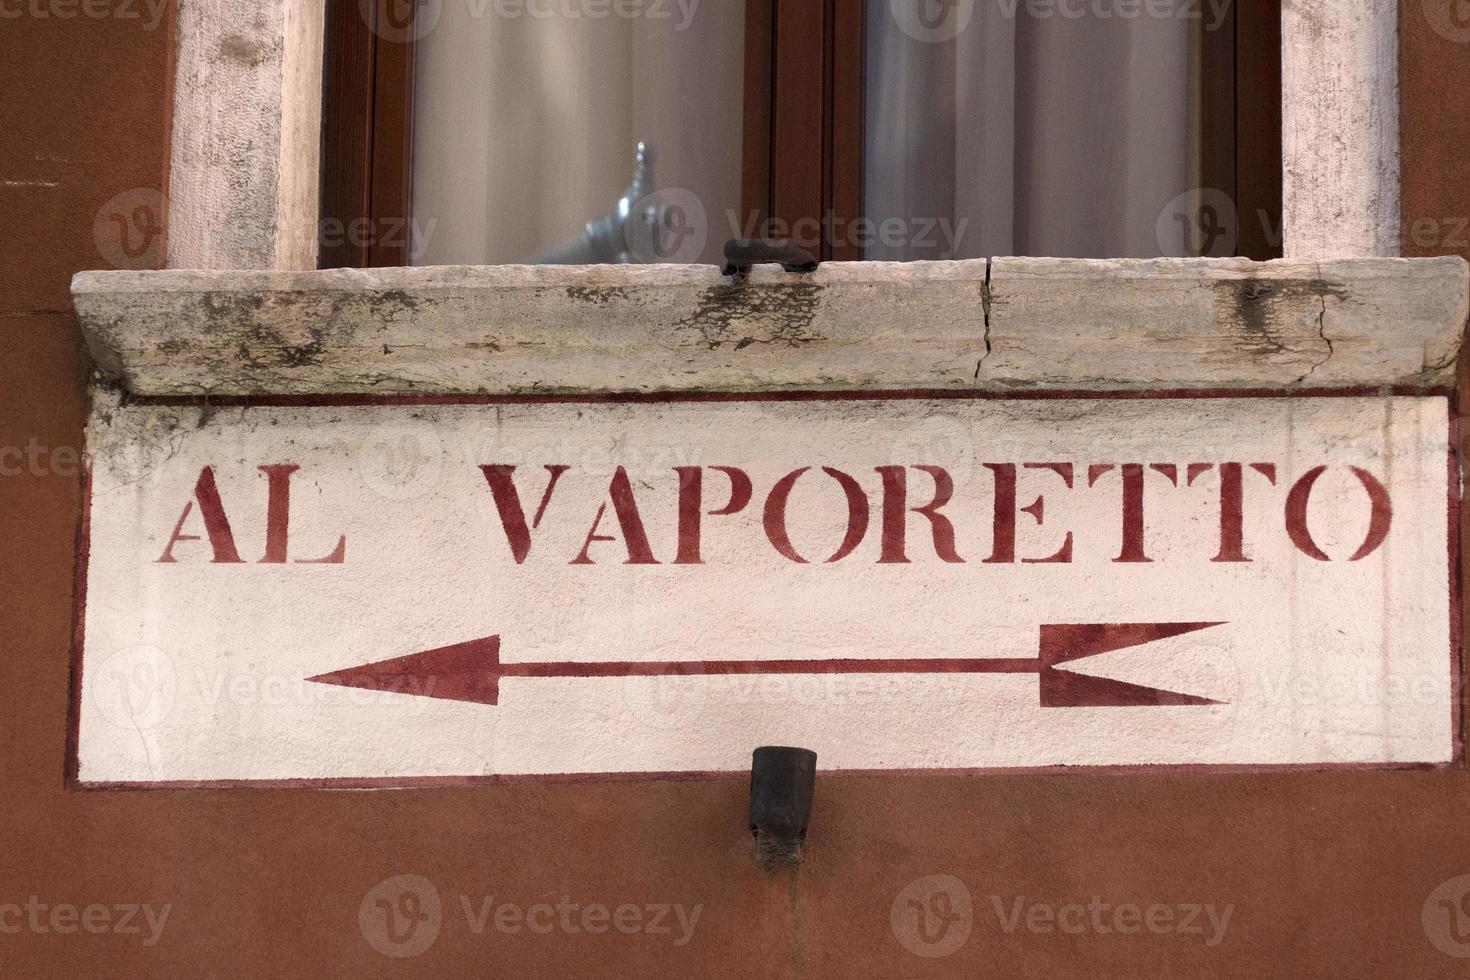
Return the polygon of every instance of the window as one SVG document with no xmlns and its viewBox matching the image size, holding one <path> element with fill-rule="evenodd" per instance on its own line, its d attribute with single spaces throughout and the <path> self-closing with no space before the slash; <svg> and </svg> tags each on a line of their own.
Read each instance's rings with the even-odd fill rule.
<svg viewBox="0 0 1470 980">
<path fill-rule="evenodd" d="M 363 17 L 356 4 L 332 5 L 328 18 L 324 105 L 322 267 L 532 261 L 715 261 L 730 237 L 795 237 L 827 259 L 936 259 L 1008 254 L 1094 257 L 1281 254 L 1281 0 L 596 0 L 448 0 L 427 6 L 382 0 Z"/>
</svg>

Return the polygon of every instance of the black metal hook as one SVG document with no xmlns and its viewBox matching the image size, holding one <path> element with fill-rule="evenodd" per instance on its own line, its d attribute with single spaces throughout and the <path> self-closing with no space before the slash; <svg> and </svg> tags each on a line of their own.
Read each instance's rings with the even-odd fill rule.
<svg viewBox="0 0 1470 980">
<path fill-rule="evenodd" d="M 816 270 L 820 262 L 811 253 L 790 239 L 732 239 L 727 242 L 724 249 L 726 262 L 722 270 L 723 275 L 744 278 L 755 264 L 778 263 L 788 272 L 808 273 Z"/>
</svg>

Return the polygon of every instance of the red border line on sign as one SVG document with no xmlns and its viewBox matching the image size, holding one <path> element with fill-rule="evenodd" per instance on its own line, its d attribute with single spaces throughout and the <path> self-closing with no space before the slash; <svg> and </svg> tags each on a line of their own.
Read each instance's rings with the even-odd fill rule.
<svg viewBox="0 0 1470 980">
<path fill-rule="evenodd" d="M 854 390 L 784 390 L 757 392 L 695 392 L 673 391 L 585 393 L 529 392 L 514 394 L 427 394 L 225 395 L 162 395 L 129 397 L 125 404 L 149 406 L 278 408 L 548 404 L 669 403 L 795 401 L 1030 400 L 1143 400 L 1243 398 L 1352 398 L 1390 396 L 1445 397 L 1453 401 L 1456 390 L 1447 386 L 1421 387 L 1401 386 L 1290 389 L 1250 388 L 1163 389 L 1144 391 L 1068 389 L 975 391 L 950 389 Z"/>
<path fill-rule="evenodd" d="M 1452 696 L 1452 760 L 1438 763 L 1383 763 L 1231 764 L 1185 763 L 1073 766 L 869 769 L 823 769 L 824 777 L 1099 775 L 1178 773 L 1209 775 L 1369 771 L 1393 772 L 1462 769 L 1465 764 L 1465 688 L 1463 677 L 1460 512 L 1459 420 L 1456 392 L 1452 387 L 1383 386 L 1334 389 L 1171 389 L 1147 392 L 1064 390 L 989 392 L 920 389 L 889 391 L 682 392 L 519 395 L 373 395 L 131 396 L 124 405 L 169 407 L 320 408 L 394 406 L 802 401 L 1014 400 L 1124 400 L 1266 398 L 1444 397 L 1448 408 L 1448 577 Z M 85 781 L 80 778 L 80 725 L 92 493 L 91 463 L 83 467 L 74 582 L 69 704 L 64 784 L 69 791 L 96 792 L 175 790 L 286 789 L 347 790 L 456 788 L 522 782 L 647 781 L 744 779 L 745 770 L 659 771 L 396 777 L 314 777 L 310 778 L 148 781 Z"/>
<path fill-rule="evenodd" d="M 1451 646 L 1451 673 L 1453 766 L 1462 767 L 1465 761 L 1464 652 L 1462 647 L 1463 583 L 1460 531 L 1461 527 L 1461 473 L 1459 461 L 1459 422 L 1456 398 L 1452 392 L 1448 399 L 1448 515 L 1447 538 L 1449 557 L 1449 615 Z"/>
<path fill-rule="evenodd" d="M 534 781 L 547 783 L 749 780 L 748 770 L 707 770 L 703 771 L 657 771 L 398 777 L 330 777 L 263 780 L 150 781 L 130 782 L 77 782 L 67 788 L 84 792 L 274 789 L 358 790 L 467 788 Z M 1180 764 L 1151 764 L 1075 766 L 863 769 L 819 769 L 822 778 L 935 777 L 1070 775 L 1120 776 L 1158 774 L 1211 775 L 1253 775 L 1355 771 L 1394 772 L 1434 772 L 1457 768 L 1457 763 Z"/>
<path fill-rule="evenodd" d="M 89 461 L 83 468 L 80 491 L 81 513 L 76 532 L 76 565 L 74 571 L 71 648 L 70 655 L 68 717 L 66 742 L 65 783 L 68 787 L 79 786 L 79 749 L 83 657 L 88 571 L 90 552 L 90 529 L 92 494 L 92 473 Z"/>
</svg>

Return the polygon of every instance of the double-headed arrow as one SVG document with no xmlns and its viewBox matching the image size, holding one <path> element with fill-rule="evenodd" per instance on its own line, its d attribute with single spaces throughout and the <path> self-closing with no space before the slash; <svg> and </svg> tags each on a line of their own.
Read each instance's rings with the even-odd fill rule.
<svg viewBox="0 0 1470 980">
<path fill-rule="evenodd" d="M 490 705 L 499 704 L 501 678 L 589 678 L 684 675 L 1038 673 L 1041 708 L 1208 705 L 1220 703 L 1213 700 L 1064 670 L 1059 665 L 1225 624 L 1219 623 L 1041 625 L 1038 657 L 1031 659 L 884 659 L 750 660 L 648 662 L 501 662 L 498 635 L 310 677 L 311 682 Z"/>
</svg>

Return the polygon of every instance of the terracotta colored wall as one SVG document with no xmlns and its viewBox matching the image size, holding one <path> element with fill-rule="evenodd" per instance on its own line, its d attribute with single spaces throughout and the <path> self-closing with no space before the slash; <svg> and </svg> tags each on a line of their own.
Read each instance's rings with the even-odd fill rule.
<svg viewBox="0 0 1470 980">
<path fill-rule="evenodd" d="M 1401 93 L 1403 174 L 1403 254 L 1408 255 L 1470 254 L 1470 165 L 1465 148 L 1470 145 L 1470 92 L 1464 83 L 1470 70 L 1470 15 L 1456 0 L 1401 0 Z"/>
<path fill-rule="evenodd" d="M 83 362 L 65 288 L 70 273 L 117 257 L 110 213 L 124 214 L 139 248 L 151 190 L 163 187 L 168 30 L 120 18 L 0 19 L 0 190 L 6 233 L 0 237 L 0 447 L 36 448 L 18 475 L 0 477 L 0 507 L 8 532 L 0 557 L 0 601 L 8 640 L 0 650 L 0 909 L 7 903 L 170 903 L 171 913 L 155 946 L 136 935 L 43 932 L 0 915 L 0 976 L 393 976 L 1200 977 L 1460 977 L 1468 967 L 1431 944 L 1420 915 L 1436 886 L 1470 870 L 1470 776 L 1462 772 L 1233 775 L 909 776 L 820 778 L 808 862 L 795 876 L 765 877 L 750 860 L 743 779 L 526 784 L 403 793 L 225 792 L 70 793 L 62 788 L 77 477 L 65 451 L 80 445 Z M 1470 212 L 1470 173 L 1461 151 L 1470 132 L 1470 42 L 1443 38 L 1424 17 L 1420 0 L 1404 0 L 1405 211 L 1449 223 Z M 675 935 L 470 934 L 459 896 L 503 902 L 703 905 L 691 942 L 678 948 Z M 1032 902 L 1235 906 L 1223 942 L 1209 947 L 1205 935 L 1006 934 L 998 923 L 992 895 L 1009 911 L 1017 896 Z M 377 882 L 400 873 L 425 876 L 443 899 L 443 930 L 433 947 L 415 959 L 391 960 L 372 949 L 359 926 L 358 906 Z M 919 957 L 912 931 L 892 928 L 889 909 L 909 883 L 932 874 L 965 882 L 975 904 L 970 939 L 947 959 Z M 1470 251 L 1458 244 L 1412 246 L 1417 254 Z"/>
</svg>

